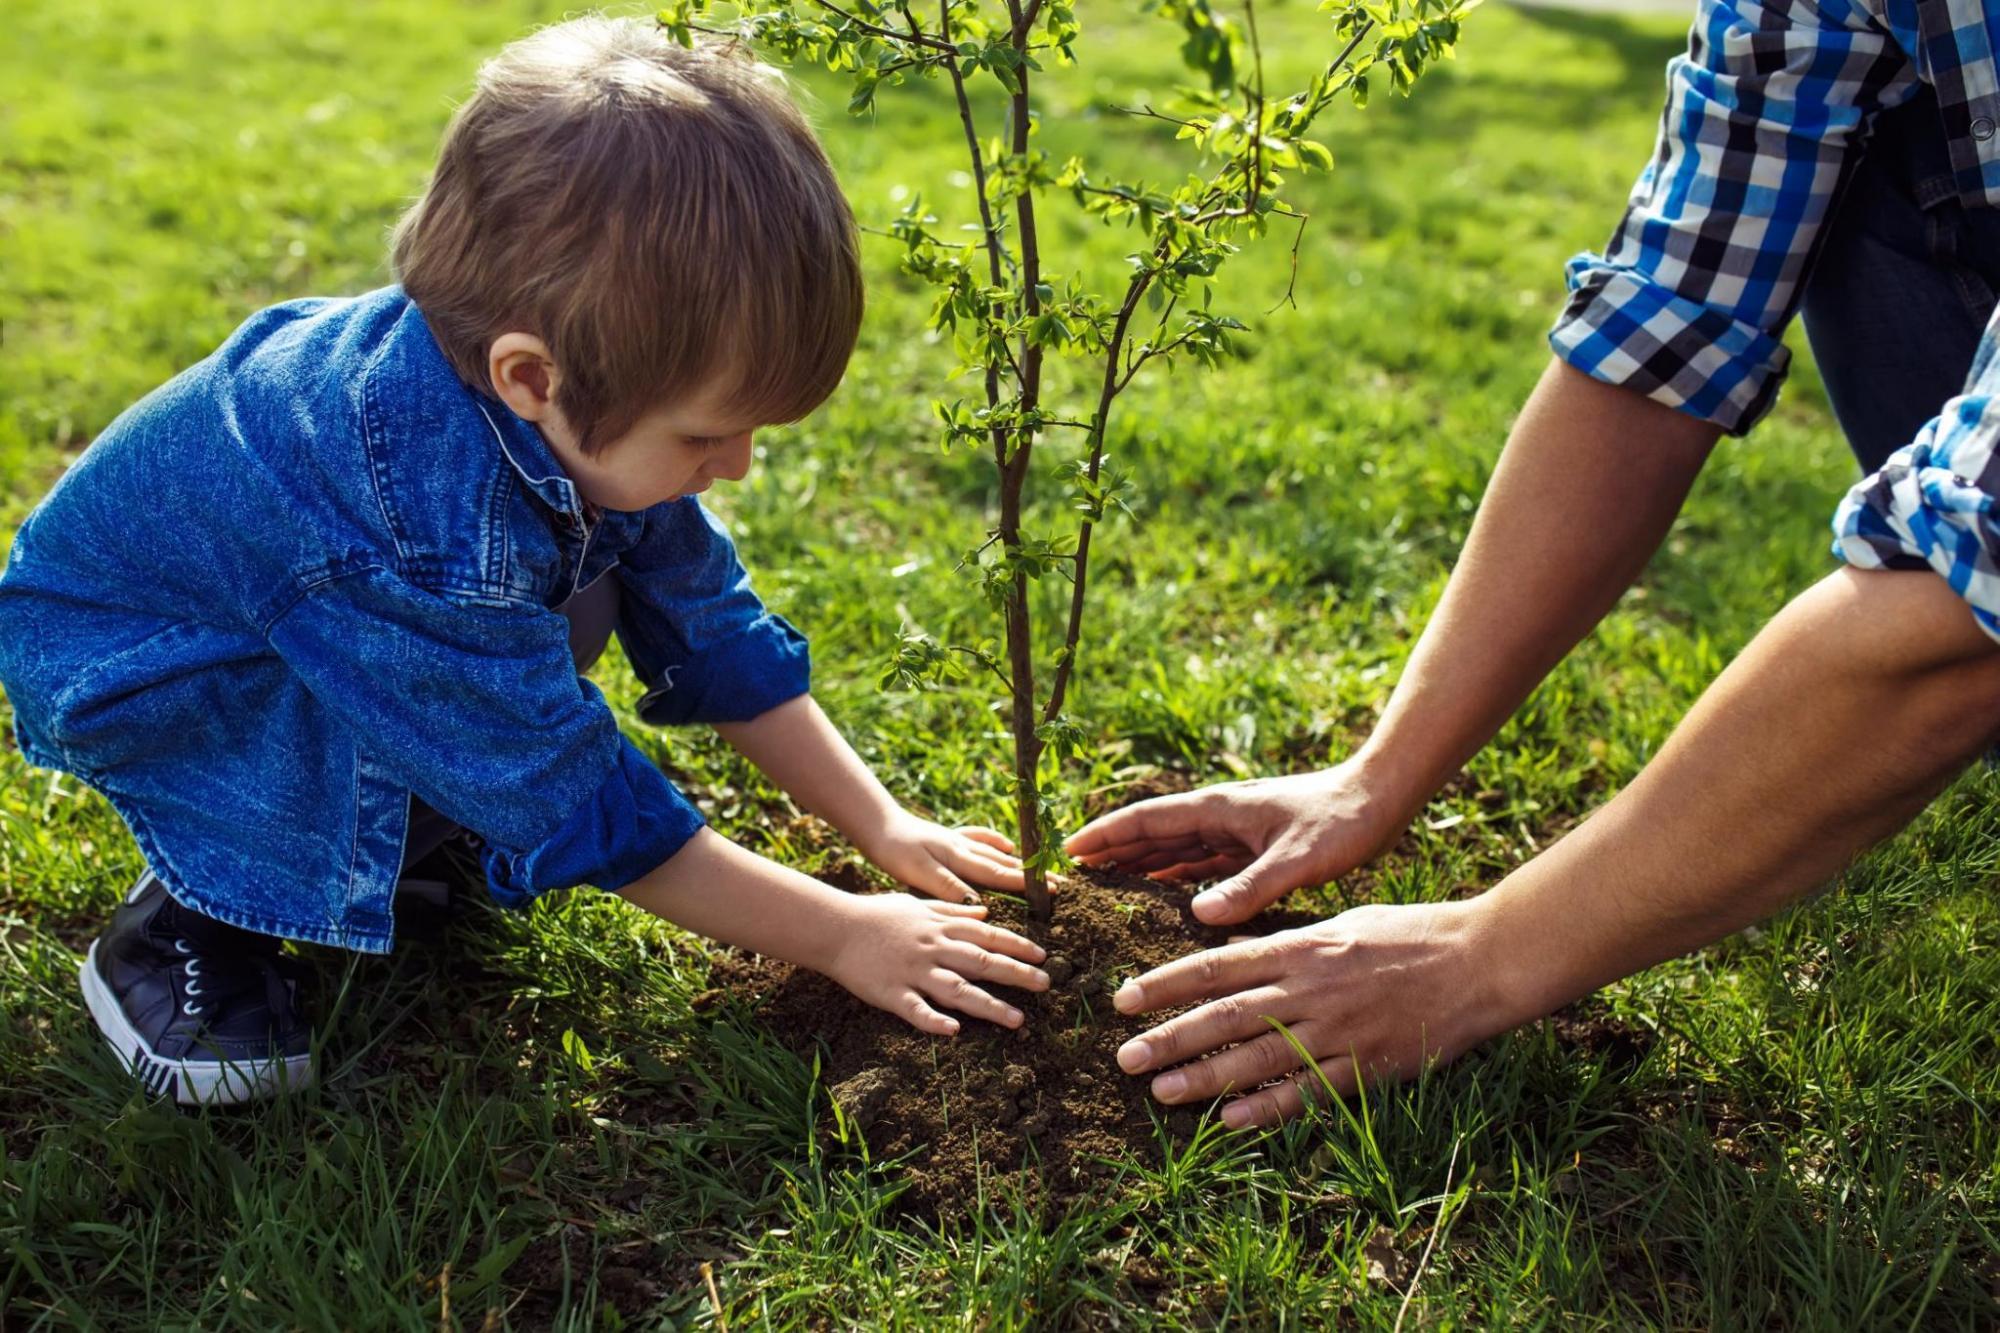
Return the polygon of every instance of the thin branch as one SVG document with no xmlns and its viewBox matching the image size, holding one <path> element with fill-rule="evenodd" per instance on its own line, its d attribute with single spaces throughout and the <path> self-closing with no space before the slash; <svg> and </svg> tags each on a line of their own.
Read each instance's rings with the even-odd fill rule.
<svg viewBox="0 0 2000 1333">
<path fill-rule="evenodd" d="M 845 22 L 866 33 L 888 41 L 899 43 L 906 41 L 933 50 L 956 53 L 949 43 L 916 31 L 906 34 L 868 23 L 828 0 L 812 0 L 821 8 L 832 13 Z"/>
<path fill-rule="evenodd" d="M 1263 117 L 1266 105 L 1263 56 L 1253 0 L 1244 0 L 1245 16 L 1252 44 L 1254 67 L 1254 92 L 1246 92 L 1246 101 L 1254 96 L 1256 114 L 1249 118 L 1253 152 L 1250 161 L 1246 163 L 1246 209 L 1253 212 L 1259 199 L 1264 172 Z"/>
<path fill-rule="evenodd" d="M 1160 120 L 1180 127 L 1202 129 L 1207 128 L 1194 121 L 1176 117 L 1156 111 L 1149 103 L 1139 108 L 1119 107 L 1109 108 L 1115 112 L 1138 118 L 1148 118 Z"/>
<path fill-rule="evenodd" d="M 1140 353 L 1130 365 L 1117 387 L 1117 392 L 1122 392 L 1145 364 L 1156 357 L 1166 356 L 1195 337 L 1196 330 L 1189 330 L 1171 340 L 1165 344 L 1155 348 L 1149 348 Z"/>
<path fill-rule="evenodd" d="M 1290 251 L 1290 258 L 1288 284 L 1283 296 L 1264 313 L 1271 314 L 1289 303 L 1295 310 L 1297 306 L 1294 295 L 1298 271 L 1299 254 L 1306 224 L 1310 214 L 1301 213 L 1297 215 L 1299 224 Z"/>
<path fill-rule="evenodd" d="M 948 645 L 948 651 L 964 654 L 989 670 L 1012 691 L 1012 681 L 1000 668 L 991 656 L 983 651 L 962 645 Z"/>
<path fill-rule="evenodd" d="M 1145 347 L 1158 347 L 1164 337 L 1167 325 L 1173 313 L 1177 308 L 1181 294 L 1176 292 L 1164 303 L 1153 334 Z M 1136 362 L 1127 362 L 1124 382 L 1129 382 L 1136 370 Z"/>
<path fill-rule="evenodd" d="M 950 43 L 952 0 L 940 0 L 940 30 L 949 53 L 944 62 L 951 79 L 962 126 L 969 151 L 991 282 L 995 288 L 1003 283 L 1002 245 L 987 198 L 985 165 L 968 93 L 955 48 Z M 1004 430 L 997 426 L 990 430 L 996 466 L 1004 471 L 1008 462 Z M 984 378 L 989 407 L 997 407 L 999 400 L 998 372 L 989 367 Z M 906 8 L 903 12 L 912 29 L 916 31 L 915 21 Z M 1015 374 L 1019 377 L 1019 363 L 1013 363 Z M 1010 364 L 1014 356 L 1008 348 Z"/>
<path fill-rule="evenodd" d="M 1042 6 L 1044 0 L 1030 0 L 1025 10 L 1016 12 L 1014 16 L 1014 25 L 1012 35 L 1014 43 L 1017 47 L 1021 45 L 1027 31 L 1032 28 Z"/>
<path fill-rule="evenodd" d="M 1159 270 L 1149 264 L 1134 274 L 1120 308 L 1105 355 L 1105 369 L 1097 408 L 1093 418 L 1095 428 L 1087 474 L 1092 483 L 1099 479 L 1108 429 L 1110 408 L 1121 387 L 1117 379 L 1125 339 L 1133 313 Z M 1077 655 L 1088 574 L 1088 563 L 1094 522 L 1087 519 L 1080 524 L 1077 546 L 1073 555 L 1072 592 L 1062 648 L 1042 718 L 1044 725 L 1055 718 L 1062 707 Z M 1155 246 L 1154 263 L 1163 259 L 1171 241 L 1164 235 Z"/>
</svg>

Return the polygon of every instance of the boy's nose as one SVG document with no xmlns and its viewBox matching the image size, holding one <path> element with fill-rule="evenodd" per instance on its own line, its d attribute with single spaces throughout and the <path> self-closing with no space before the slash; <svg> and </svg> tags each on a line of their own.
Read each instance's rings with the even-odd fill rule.
<svg viewBox="0 0 2000 1333">
<path fill-rule="evenodd" d="M 717 449 L 712 456 L 708 471 L 715 477 L 732 481 L 740 481 L 748 474 L 752 459 L 752 433 L 746 432 L 739 436 L 731 438 L 727 444 Z"/>
</svg>

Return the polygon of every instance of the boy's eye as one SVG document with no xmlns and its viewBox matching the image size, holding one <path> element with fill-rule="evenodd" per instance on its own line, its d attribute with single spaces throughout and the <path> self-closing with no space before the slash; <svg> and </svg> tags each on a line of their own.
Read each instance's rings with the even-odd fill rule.
<svg viewBox="0 0 2000 1333">
<path fill-rule="evenodd" d="M 702 448 L 711 448 L 718 447 L 727 443 L 726 439 L 722 437 L 692 436 L 686 438 L 691 445 Z"/>
</svg>

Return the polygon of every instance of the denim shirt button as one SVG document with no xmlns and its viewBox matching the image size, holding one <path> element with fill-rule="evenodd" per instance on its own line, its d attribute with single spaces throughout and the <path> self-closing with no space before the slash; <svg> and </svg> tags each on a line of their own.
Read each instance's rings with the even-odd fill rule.
<svg viewBox="0 0 2000 1333">
<path fill-rule="evenodd" d="M 1981 116 L 1971 121 L 1970 130 L 1972 135 L 1976 140 L 1985 141 L 1991 139 L 1995 133 L 1996 127 L 1995 121 L 1991 117 Z"/>
</svg>

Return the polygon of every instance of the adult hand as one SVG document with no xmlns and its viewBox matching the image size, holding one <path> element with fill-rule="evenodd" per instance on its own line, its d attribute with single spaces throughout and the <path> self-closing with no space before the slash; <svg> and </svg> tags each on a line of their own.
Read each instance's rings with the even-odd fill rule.
<svg viewBox="0 0 2000 1333">
<path fill-rule="evenodd" d="M 1243 922 L 1293 888 L 1326 882 L 1373 858 L 1395 841 L 1411 816 L 1380 796 L 1357 760 L 1351 760 L 1324 771 L 1227 783 L 1138 803 L 1096 819 L 1067 839 L 1067 852 L 1086 865 L 1116 864 L 1119 868 L 1164 878 L 1184 880 L 1225 877 L 1192 900 L 1195 917 L 1211 925 Z"/>
<path fill-rule="evenodd" d="M 1369 1080 L 1410 1078 L 1431 1061 L 1448 1061 L 1483 1039 L 1534 1016 L 1513 1011 L 1485 954 L 1485 910 L 1478 900 L 1434 904 L 1361 906 L 1311 926 L 1189 955 L 1127 982 L 1114 996 L 1115 1007 L 1126 1015 L 1199 1004 L 1124 1044 L 1116 1058 L 1128 1075 L 1164 1069 L 1152 1082 L 1152 1095 L 1169 1104 L 1203 1103 L 1231 1092 L 1256 1089 L 1225 1104 L 1221 1118 L 1233 1128 L 1271 1124 L 1300 1112 L 1309 1097 L 1352 1094 L 1364 1073 Z M 1312 1070 L 1275 1022 L 1281 1024 L 1319 1067 Z"/>
</svg>

